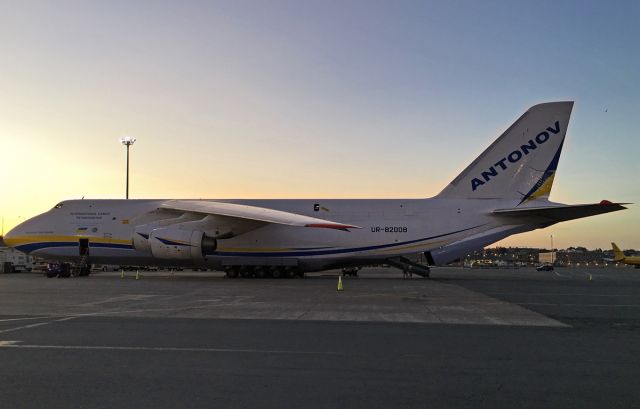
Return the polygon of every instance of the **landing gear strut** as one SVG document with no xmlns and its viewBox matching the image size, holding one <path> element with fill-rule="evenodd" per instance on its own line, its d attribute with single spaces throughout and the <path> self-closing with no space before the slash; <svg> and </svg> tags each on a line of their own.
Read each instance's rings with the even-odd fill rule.
<svg viewBox="0 0 640 409">
<path fill-rule="evenodd" d="M 239 274 L 239 272 L 238 268 L 232 267 L 228 267 L 226 270 L 226 277 L 231 278 L 237 278 Z"/>
<path fill-rule="evenodd" d="M 278 279 L 281 278 L 287 278 L 304 277 L 304 273 L 296 268 L 289 267 L 275 266 L 270 267 L 266 266 L 229 266 L 225 268 L 225 274 L 227 278 L 235 278 L 239 277 L 246 278 L 263 278 L 270 277 Z"/>
</svg>

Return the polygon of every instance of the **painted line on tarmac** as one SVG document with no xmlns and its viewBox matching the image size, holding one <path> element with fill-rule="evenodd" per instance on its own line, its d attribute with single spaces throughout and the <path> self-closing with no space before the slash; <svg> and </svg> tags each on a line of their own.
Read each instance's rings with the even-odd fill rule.
<svg viewBox="0 0 640 409">
<path fill-rule="evenodd" d="M 155 309 L 139 309 L 119 311 L 111 311 L 77 314 L 60 317 L 48 321 L 16 327 L 0 330 L 0 334 L 5 333 L 34 328 L 58 322 L 62 322 L 80 318 L 88 317 L 109 316 L 124 314 L 139 313 L 165 311 L 176 311 L 176 308 L 159 308 Z M 50 318 L 52 317 L 36 317 L 28 319 L 39 319 Z"/>
<path fill-rule="evenodd" d="M 44 316 L 40 317 L 28 317 L 18 318 L 4 319 L 0 319 L 0 322 L 20 321 L 25 320 L 32 320 L 43 319 L 52 318 L 49 316 Z"/>
<path fill-rule="evenodd" d="M 17 331 L 21 330 L 34 328 L 47 325 L 52 323 L 66 321 L 77 318 L 79 318 L 75 316 L 66 316 L 68 317 L 59 318 L 43 322 L 36 323 L 7 329 L 1 330 L 0 329 L 0 333 L 5 333 Z"/>
<path fill-rule="evenodd" d="M 192 309 L 200 309 L 208 307 L 206 306 L 195 306 L 197 307 L 177 308 L 160 308 L 136 309 L 116 311 L 107 311 L 87 313 L 69 315 L 61 317 L 57 317 L 48 321 L 0 330 L 0 334 L 39 327 L 58 322 L 63 322 L 80 318 L 92 317 L 109 316 L 122 315 L 140 313 L 144 313 L 165 311 L 177 312 Z M 38 319 L 53 318 L 51 317 L 36 317 L 28 319 Z M 228 304 L 232 306 L 236 304 Z"/>
<path fill-rule="evenodd" d="M 47 321 L 45 322 L 38 323 L 27 325 L 6 329 L 4 330 L 0 330 L 0 333 L 6 333 L 20 330 L 33 328 L 42 326 L 47 325 L 53 321 Z"/>
<path fill-rule="evenodd" d="M 85 345 L 48 345 L 20 344 L 20 341 L 14 340 L 9 340 L 5 341 L 0 341 L 0 348 L 31 349 L 73 350 L 95 350 L 118 351 L 138 351 L 161 352 L 184 352 L 227 353 L 258 354 L 302 355 L 341 355 L 337 352 L 309 351 L 266 350 L 256 349 L 211 348 L 185 347 L 155 347 L 133 346 L 111 346 L 99 345 L 95 346 Z"/>
<path fill-rule="evenodd" d="M 99 312 L 80 314 L 75 314 L 61 317 L 57 317 L 48 321 L 16 327 L 0 330 L 0 334 L 5 333 L 34 328 L 58 322 L 62 322 L 80 318 L 97 316 L 125 314 L 142 312 L 153 311 L 159 311 L 176 310 L 169 308 L 162 308 L 160 309 L 140 309 L 120 311 L 113 311 Z M 50 317 L 41 317 L 44 318 L 52 318 Z"/>
<path fill-rule="evenodd" d="M 128 294 L 126 295 L 116 296 L 90 302 L 78 304 L 74 305 L 74 307 L 85 307 L 100 306 L 104 304 L 111 303 L 119 303 L 129 301 L 145 301 L 151 298 L 160 296 L 155 294 Z"/>
<path fill-rule="evenodd" d="M 601 294 L 579 293 L 558 293 L 554 292 L 540 293 L 532 293 L 524 291 L 510 291 L 506 292 L 488 292 L 485 294 L 490 296 L 513 295 L 541 296 L 551 296 L 574 297 L 638 297 L 634 294 Z"/>
<path fill-rule="evenodd" d="M 591 304 L 569 303 L 540 303 L 530 302 L 528 303 L 517 303 L 515 304 L 526 306 L 570 306 L 593 307 L 612 307 L 633 308 L 640 308 L 640 304 Z"/>
</svg>

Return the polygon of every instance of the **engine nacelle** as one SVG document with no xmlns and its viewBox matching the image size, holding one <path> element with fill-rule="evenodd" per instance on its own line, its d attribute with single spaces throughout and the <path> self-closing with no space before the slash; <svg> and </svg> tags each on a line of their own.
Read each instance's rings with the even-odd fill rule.
<svg viewBox="0 0 640 409">
<path fill-rule="evenodd" d="M 146 230 L 147 225 L 140 226 L 135 226 L 132 239 L 133 243 L 133 246 L 136 250 L 147 253 L 151 253 L 151 249 L 149 241 L 149 232 L 147 228 Z"/>
<path fill-rule="evenodd" d="M 168 227 L 155 229 L 150 232 L 148 242 L 153 256 L 162 259 L 201 259 L 208 255 L 213 254 L 217 247 L 217 239 L 207 236 L 204 232 L 195 230 L 185 230 Z"/>
<path fill-rule="evenodd" d="M 134 248 L 139 251 L 147 253 L 151 253 L 151 246 L 149 240 L 151 231 L 158 228 L 174 226 L 175 227 L 178 225 L 183 224 L 202 219 L 201 215 L 190 214 L 186 213 L 178 217 L 170 217 L 152 221 L 146 224 L 135 225 L 132 240 Z"/>
</svg>

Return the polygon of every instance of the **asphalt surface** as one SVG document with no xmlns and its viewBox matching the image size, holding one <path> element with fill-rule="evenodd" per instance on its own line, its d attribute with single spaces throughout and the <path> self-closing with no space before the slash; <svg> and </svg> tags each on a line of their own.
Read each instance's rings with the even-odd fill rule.
<svg viewBox="0 0 640 409">
<path fill-rule="evenodd" d="M 640 406 L 640 271 L 632 269 L 559 269 L 554 272 L 536 272 L 532 270 L 466 270 L 446 268 L 434 271 L 432 280 L 419 279 L 407 280 L 386 270 L 365 270 L 359 279 L 345 279 L 345 292 L 336 292 L 336 276 L 320 275 L 291 280 L 229 280 L 212 273 L 146 273 L 141 280 L 120 279 L 118 273 L 100 274 L 86 278 L 48 279 L 32 274 L 0 275 L 0 408 L 140 408 L 212 407 L 249 408 L 476 408 L 631 408 Z"/>
</svg>

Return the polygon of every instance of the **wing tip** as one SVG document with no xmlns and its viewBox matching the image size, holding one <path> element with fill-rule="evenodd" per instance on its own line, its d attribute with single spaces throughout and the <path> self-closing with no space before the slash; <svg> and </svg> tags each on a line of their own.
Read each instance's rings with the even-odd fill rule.
<svg viewBox="0 0 640 409">
<path fill-rule="evenodd" d="M 626 209 L 625 205 L 634 204 L 632 203 L 619 203 L 608 201 L 610 200 L 603 199 L 597 204 L 605 206 L 617 207 L 619 210 Z"/>
</svg>

